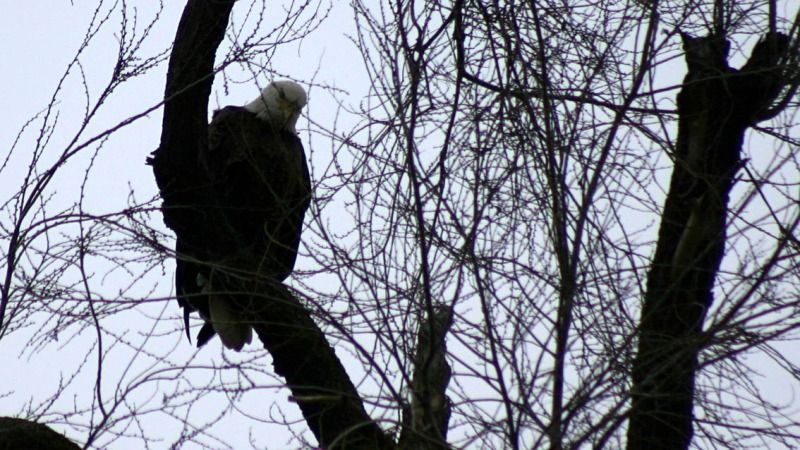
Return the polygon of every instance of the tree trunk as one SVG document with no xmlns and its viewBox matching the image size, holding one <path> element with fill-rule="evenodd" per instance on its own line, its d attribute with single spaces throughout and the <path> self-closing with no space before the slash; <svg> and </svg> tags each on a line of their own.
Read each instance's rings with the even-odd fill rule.
<svg viewBox="0 0 800 450">
<path fill-rule="evenodd" d="M 702 327 L 706 312 L 712 303 L 714 282 L 724 251 L 727 207 L 734 177 L 741 164 L 740 155 L 745 129 L 772 114 L 765 110 L 777 97 L 784 85 L 777 64 L 789 45 L 785 35 L 770 32 L 755 48 L 746 65 L 739 72 L 727 65 L 729 42 L 722 37 L 713 35 L 701 38 L 682 35 L 688 71 L 678 98 L 679 129 L 672 177 L 662 216 L 656 252 L 649 272 L 640 325 L 639 346 L 633 369 L 633 384 L 627 449 L 632 450 L 687 449 L 693 436 L 693 404 L 699 353 L 705 344 Z"/>
</svg>

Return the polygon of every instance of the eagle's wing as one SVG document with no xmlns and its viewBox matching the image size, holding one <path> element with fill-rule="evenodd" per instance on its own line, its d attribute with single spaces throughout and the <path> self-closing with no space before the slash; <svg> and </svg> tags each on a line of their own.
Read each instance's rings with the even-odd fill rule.
<svg viewBox="0 0 800 450">
<path fill-rule="evenodd" d="M 247 325 L 250 305 L 258 296 L 248 294 L 259 283 L 253 283 L 256 277 L 277 281 L 285 279 L 294 268 L 304 215 L 310 203 L 311 186 L 304 151 L 299 139 L 293 133 L 277 130 L 241 107 L 227 107 L 216 112 L 209 127 L 208 148 L 198 154 L 199 165 L 204 171 L 210 198 L 202 201 L 208 208 L 204 223 L 195 224 L 206 238 L 201 261 L 181 260 L 176 275 L 180 304 L 184 307 L 187 323 L 189 311 L 198 311 L 206 323 L 198 336 L 198 345 L 202 345 L 217 332 L 226 346 L 238 350 L 251 339 L 251 327 Z M 186 254 L 193 255 L 192 249 L 182 249 Z"/>
</svg>

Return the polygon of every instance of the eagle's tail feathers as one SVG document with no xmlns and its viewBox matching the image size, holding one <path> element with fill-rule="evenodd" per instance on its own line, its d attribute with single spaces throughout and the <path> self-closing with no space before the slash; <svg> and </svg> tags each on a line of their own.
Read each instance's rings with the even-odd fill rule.
<svg viewBox="0 0 800 450">
<path fill-rule="evenodd" d="M 215 332 L 219 335 L 224 346 L 237 351 L 241 351 L 244 345 L 252 341 L 252 330 L 251 326 L 243 321 L 238 311 L 229 303 L 229 299 L 222 295 L 209 295 L 209 303 L 210 321 Z"/>
</svg>

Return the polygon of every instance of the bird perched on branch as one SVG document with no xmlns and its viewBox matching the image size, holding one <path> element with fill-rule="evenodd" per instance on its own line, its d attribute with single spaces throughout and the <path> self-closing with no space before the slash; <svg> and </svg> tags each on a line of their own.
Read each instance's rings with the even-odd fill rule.
<svg viewBox="0 0 800 450">
<path fill-rule="evenodd" d="M 291 81 L 274 81 L 265 88 L 257 98 L 244 106 L 227 106 L 215 112 L 208 128 L 208 146 L 199 150 L 195 164 L 201 170 L 204 186 L 194 186 L 190 199 L 196 209 L 193 222 L 175 229 L 177 237 L 176 291 L 179 304 L 184 308 L 184 319 L 188 337 L 189 314 L 196 310 L 205 322 L 197 337 L 197 345 L 202 346 L 217 333 L 225 346 L 238 351 L 252 339 L 252 323 L 248 312 L 267 299 L 258 295 L 258 283 L 281 282 L 292 272 L 297 254 L 304 215 L 310 203 L 311 185 L 303 147 L 296 133 L 295 125 L 308 98 L 301 86 Z"/>
</svg>

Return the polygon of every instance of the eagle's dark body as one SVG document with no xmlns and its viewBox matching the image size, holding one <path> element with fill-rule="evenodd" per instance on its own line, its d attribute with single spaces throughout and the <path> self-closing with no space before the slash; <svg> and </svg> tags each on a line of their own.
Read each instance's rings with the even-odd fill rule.
<svg viewBox="0 0 800 450">
<path fill-rule="evenodd" d="M 206 322 L 197 337 L 198 346 L 204 345 L 219 329 L 218 322 L 212 326 L 213 305 L 217 305 L 217 317 L 221 305 L 226 315 L 234 314 L 230 321 L 247 321 L 247 311 L 260 301 L 256 287 L 259 283 L 283 281 L 292 271 L 296 260 L 304 214 L 310 203 L 311 186 L 303 148 L 298 136 L 285 129 L 279 129 L 242 107 L 229 106 L 215 112 L 209 127 L 208 147 L 199 153 L 197 163 L 205 185 L 193 190 L 192 201 L 198 209 L 194 215 L 197 221 L 176 231 L 176 290 L 179 304 L 183 307 L 187 331 L 189 314 L 196 310 Z M 238 350 L 245 342 L 230 345 L 222 335 L 225 345 Z"/>
</svg>

